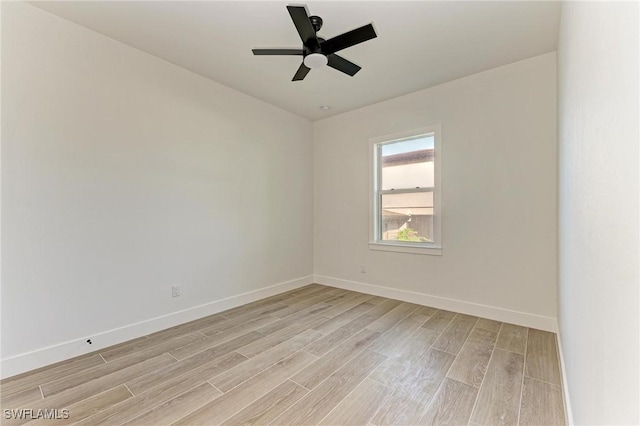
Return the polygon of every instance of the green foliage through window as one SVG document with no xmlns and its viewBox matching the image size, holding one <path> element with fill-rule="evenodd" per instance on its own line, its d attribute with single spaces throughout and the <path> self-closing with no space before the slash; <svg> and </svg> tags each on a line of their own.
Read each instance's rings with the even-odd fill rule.
<svg viewBox="0 0 640 426">
<path fill-rule="evenodd" d="M 418 236 L 418 232 L 411 228 L 407 227 L 399 230 L 397 235 L 396 240 L 400 241 L 423 242 L 429 242 L 428 238 Z"/>
</svg>

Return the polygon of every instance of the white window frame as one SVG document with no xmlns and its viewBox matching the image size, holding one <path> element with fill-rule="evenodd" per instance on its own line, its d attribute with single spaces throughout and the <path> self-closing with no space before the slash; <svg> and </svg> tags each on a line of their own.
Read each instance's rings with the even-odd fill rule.
<svg viewBox="0 0 640 426">
<path fill-rule="evenodd" d="M 441 170 L 442 149 L 441 140 L 441 125 L 431 126 L 373 138 L 369 140 L 369 169 L 370 190 L 369 195 L 369 210 L 370 214 L 369 227 L 369 249 L 376 250 L 432 255 L 442 255 L 442 246 L 441 223 L 442 222 L 441 209 L 442 205 L 441 200 L 442 191 Z M 381 168 L 379 162 L 381 145 L 418 137 L 424 135 L 434 135 L 434 186 L 433 190 L 434 204 L 433 233 L 433 242 L 423 242 L 387 241 L 381 239 L 381 214 L 380 203 L 382 190 L 380 190 Z"/>
</svg>

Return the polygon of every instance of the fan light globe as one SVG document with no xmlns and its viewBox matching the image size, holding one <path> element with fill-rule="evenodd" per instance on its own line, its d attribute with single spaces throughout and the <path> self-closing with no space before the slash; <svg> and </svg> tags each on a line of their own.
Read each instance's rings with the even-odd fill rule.
<svg viewBox="0 0 640 426">
<path fill-rule="evenodd" d="M 319 68 L 327 65 L 328 61 L 327 57 L 320 53 L 311 53 L 305 57 L 303 61 L 304 65 L 311 69 L 315 68 Z"/>
</svg>

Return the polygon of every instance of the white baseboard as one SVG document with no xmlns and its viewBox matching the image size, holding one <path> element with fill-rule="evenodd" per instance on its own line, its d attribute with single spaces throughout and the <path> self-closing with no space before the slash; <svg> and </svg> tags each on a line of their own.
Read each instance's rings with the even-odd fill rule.
<svg viewBox="0 0 640 426">
<path fill-rule="evenodd" d="M 120 328 L 109 330 L 92 335 L 46 347 L 0 360 L 0 378 L 9 377 L 101 349 L 171 327 L 210 315 L 313 283 L 313 275 L 303 277 L 280 283 L 256 290 L 229 297 L 125 326 Z M 86 340 L 91 338 L 92 344 L 87 346 Z"/>
<path fill-rule="evenodd" d="M 556 332 L 557 342 L 558 354 L 562 379 L 562 387 L 565 415 L 566 424 L 569 426 L 573 426 L 574 422 L 571 408 L 569 392 L 563 353 L 563 348 L 559 324 L 557 327 L 557 334 Z"/>
<path fill-rule="evenodd" d="M 543 316 L 464 301 L 393 288 L 335 278 L 319 275 L 314 275 L 314 282 L 325 285 L 394 299 L 471 315 L 547 331 L 556 332 L 557 324 L 556 318 Z"/>
</svg>

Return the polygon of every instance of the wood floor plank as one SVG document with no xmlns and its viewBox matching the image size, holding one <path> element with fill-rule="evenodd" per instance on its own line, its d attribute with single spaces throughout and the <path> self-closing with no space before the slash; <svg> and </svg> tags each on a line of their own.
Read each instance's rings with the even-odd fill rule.
<svg viewBox="0 0 640 426">
<path fill-rule="evenodd" d="M 217 341 L 227 340 L 231 338 L 239 336 L 247 332 L 278 321 L 279 319 L 269 314 L 272 312 L 265 312 L 257 316 L 253 316 L 250 318 L 240 317 L 236 318 L 245 320 L 233 326 L 227 326 L 223 331 L 219 330 L 211 331 L 211 328 L 205 328 L 199 331 L 203 334 L 219 340 Z M 236 320 L 228 320 L 232 322 Z"/>
<path fill-rule="evenodd" d="M 145 360 L 139 363 L 114 372 L 63 391 L 50 396 L 31 404 L 25 408 L 35 409 L 62 409 L 117 386 L 123 384 L 127 381 L 156 370 L 176 361 L 166 353 L 153 358 Z M 19 421 L 7 421 L 7 425 L 17 425 L 25 423 L 25 420 Z"/>
<path fill-rule="evenodd" d="M 431 426 L 442 425 L 467 425 L 477 396 L 478 389 L 474 387 L 458 382 L 449 378 L 445 378 L 423 417 L 419 422 L 420 425 L 427 425 Z"/>
<path fill-rule="evenodd" d="M 303 398 L 291 407 L 275 420 L 272 424 L 285 424 L 289 425 L 316 424 L 322 419 L 355 388 L 381 363 L 385 360 L 385 356 L 371 351 L 365 350 L 358 355 L 333 374 Z"/>
<path fill-rule="evenodd" d="M 462 314 L 458 314 L 451 322 L 449 326 L 442 333 L 433 345 L 433 348 L 457 355 L 461 349 L 466 340 L 478 319 L 477 317 Z"/>
<path fill-rule="evenodd" d="M 483 329 L 497 333 L 499 333 L 502 323 L 498 321 L 488 319 L 484 318 L 479 318 L 477 323 L 475 327 Z"/>
<path fill-rule="evenodd" d="M 227 310 L 218 314 L 216 314 L 228 319 L 234 319 L 247 314 L 258 308 L 269 305 L 278 304 L 287 304 L 286 301 L 306 293 L 312 290 L 306 286 L 301 288 L 278 294 Z"/>
<path fill-rule="evenodd" d="M 425 414 L 429 404 L 436 393 L 448 370 L 455 359 L 454 355 L 434 349 L 429 349 L 417 358 L 390 358 L 371 374 L 371 378 L 395 390 L 391 396 L 380 408 L 372 420 L 375 425 L 403 424 L 410 425 L 417 424 Z"/>
<path fill-rule="evenodd" d="M 377 319 L 369 314 L 364 314 L 339 328 L 308 346 L 305 350 L 320 357 L 343 342 L 348 339 Z"/>
<path fill-rule="evenodd" d="M 112 373 L 81 384 L 50 396 L 45 396 L 41 403 L 44 406 L 65 407 L 88 397 L 105 391 L 111 388 L 125 383 L 136 378 L 176 362 L 175 359 L 167 354 L 162 354 L 116 371 Z"/>
<path fill-rule="evenodd" d="M 350 292 L 346 290 L 342 289 L 337 289 L 339 290 L 334 291 L 331 297 L 323 302 L 334 306 L 338 305 L 346 299 L 347 299 L 350 294 Z"/>
<path fill-rule="evenodd" d="M 443 332 L 456 315 L 454 312 L 447 311 L 443 310 L 438 310 L 423 326 L 423 327 L 439 332 Z"/>
<path fill-rule="evenodd" d="M 486 371 L 497 337 L 497 333 L 476 327 L 472 331 L 447 375 L 447 377 L 472 386 L 479 388 L 484 378 Z"/>
<path fill-rule="evenodd" d="M 395 326 L 399 322 L 405 318 L 420 306 L 413 304 L 404 302 L 402 303 L 367 326 L 368 329 L 382 333 L 386 332 Z"/>
<path fill-rule="evenodd" d="M 282 361 L 297 351 L 308 345 L 322 336 L 322 334 L 314 330 L 306 330 L 306 331 L 282 343 L 231 369 L 211 380 L 211 383 L 217 388 L 226 392 L 251 378 L 268 367 Z"/>
<path fill-rule="evenodd" d="M 244 335 L 261 327 L 277 321 L 277 318 L 269 315 L 261 316 L 260 317 L 248 320 L 247 322 L 224 331 L 219 332 L 208 337 L 194 342 L 190 344 L 177 349 L 170 353 L 178 359 L 183 359 L 194 355 L 198 353 L 219 345 L 225 342 Z"/>
<path fill-rule="evenodd" d="M 262 309 L 269 310 L 269 307 L 282 306 L 287 306 L 284 302 L 288 297 L 283 295 L 278 295 L 272 297 L 260 300 L 225 311 L 219 314 L 226 318 L 233 319 L 251 314 L 257 311 L 263 313 Z"/>
<path fill-rule="evenodd" d="M 148 335 L 145 337 L 152 339 L 156 338 L 167 339 L 177 337 L 182 335 L 189 334 L 222 322 L 228 321 L 228 319 L 218 314 L 215 314 L 182 324 L 154 333 Z"/>
<path fill-rule="evenodd" d="M 314 284 L 262 299 L 101 350 L 107 362 L 97 352 L 0 381 L 2 407 L 17 409 L 72 409 L 72 417 L 46 423 L 87 425 L 158 424 L 331 424 L 362 425 L 413 424 L 563 424 L 564 416 L 555 334 L 518 326 L 318 284 Z M 8 419 L 2 425 L 17 426 L 28 421 Z"/>
<path fill-rule="evenodd" d="M 364 328 L 363 330 L 328 352 L 302 371 L 291 378 L 294 382 L 299 384 L 310 390 L 314 388 L 321 382 L 332 374 L 343 365 L 362 351 L 372 342 L 376 340 L 381 334 Z"/>
<path fill-rule="evenodd" d="M 129 355 L 170 339 L 179 337 L 196 332 L 215 324 L 227 321 L 227 319 L 219 315 L 213 315 L 182 324 L 150 334 L 146 336 L 106 348 L 100 351 L 101 356 L 108 362 L 115 360 L 115 359 Z"/>
<path fill-rule="evenodd" d="M 266 336 L 279 332 L 283 332 L 284 328 L 291 326 L 298 326 L 302 324 L 308 324 L 315 321 L 319 318 L 322 318 L 324 322 L 328 319 L 324 316 L 324 312 L 331 307 L 331 305 L 323 304 L 316 304 L 297 312 L 269 325 L 258 328 L 256 331 Z"/>
<path fill-rule="evenodd" d="M 496 346 L 498 348 L 518 353 L 524 355 L 525 353 L 527 338 L 527 328 L 507 323 L 503 323 L 497 339 Z"/>
<path fill-rule="evenodd" d="M 433 395 L 456 357 L 452 355 L 441 351 L 429 349 L 417 354 L 413 354 L 409 357 L 389 358 L 370 375 L 371 379 L 375 380 L 384 385 L 395 390 L 401 391 L 410 390 L 421 387 L 426 384 L 430 384 L 433 388 Z M 429 381 L 427 382 L 420 382 L 421 377 Z"/>
<path fill-rule="evenodd" d="M 318 358 L 304 351 L 299 351 L 290 357 L 270 367 L 253 378 L 228 392 L 215 400 L 174 423 L 176 425 L 197 425 L 208 426 L 222 423 L 282 383 L 291 375 L 296 373 Z"/>
<path fill-rule="evenodd" d="M 298 294 L 284 301 L 288 306 L 291 306 L 303 302 L 312 298 L 325 295 L 329 297 L 333 296 L 334 292 L 340 289 L 328 286 L 320 285 L 316 288 L 303 293 Z"/>
<path fill-rule="evenodd" d="M 218 357 L 207 354 L 203 356 L 198 355 L 187 358 L 135 379 L 126 383 L 127 386 L 134 395 L 138 395 L 185 374 L 192 372 L 197 369 L 204 375 L 208 374 L 207 379 L 214 377 L 216 372 L 219 374 L 247 360 L 247 358 L 236 352 L 230 352 Z M 206 365 L 208 369 L 200 369 Z"/>
<path fill-rule="evenodd" d="M 360 304 L 369 302 L 367 301 L 373 297 L 365 294 L 351 292 L 352 293 L 347 296 L 338 304 L 333 306 L 323 314 L 329 318 L 333 318 Z M 369 305 L 371 307 L 376 306 L 370 302 Z"/>
<path fill-rule="evenodd" d="M 322 323 L 326 319 L 318 315 L 314 315 L 303 319 L 301 319 L 294 323 L 260 339 L 237 350 L 247 357 L 252 358 L 292 338 L 308 329 L 313 329 L 313 327 Z"/>
<path fill-rule="evenodd" d="M 481 425 L 512 425 L 517 424 L 524 365 L 524 359 L 523 355 L 501 349 L 495 348 L 489 364 L 485 378 L 480 389 L 477 402 L 471 417 L 471 422 Z"/>
<path fill-rule="evenodd" d="M 250 319 L 244 316 L 236 317 L 232 319 L 227 319 L 226 321 L 214 323 L 207 327 L 199 330 L 205 332 L 208 336 L 212 336 L 218 333 L 224 332 L 245 324 L 250 320 L 256 317 L 264 316 L 268 316 L 270 314 L 268 313 L 257 315 L 250 315 Z"/>
<path fill-rule="evenodd" d="M 226 323 L 225 327 L 221 331 L 219 326 L 215 324 L 198 331 L 208 336 L 211 336 L 228 332 L 235 328 L 244 326 L 250 323 L 267 318 L 273 318 L 273 322 L 278 319 L 271 314 L 273 314 L 287 308 L 287 304 L 279 303 L 277 304 L 267 305 L 258 308 L 242 316 L 235 317 L 231 319 Z"/>
<path fill-rule="evenodd" d="M 221 356 L 244 347 L 257 341 L 263 338 L 264 336 L 256 331 L 252 331 L 236 338 L 230 340 L 208 349 L 193 355 L 190 357 L 207 357 L 211 359 Z M 179 360 L 186 359 L 180 357 L 180 353 L 177 350 L 168 352 L 174 357 Z"/>
<path fill-rule="evenodd" d="M 355 389 L 326 416 L 320 421 L 319 425 L 367 425 L 378 409 L 384 402 L 391 392 L 390 388 L 369 379 L 366 379 L 355 388 Z"/>
<path fill-rule="evenodd" d="M 36 387 L 43 383 L 51 382 L 73 373 L 78 373 L 100 365 L 104 365 L 105 361 L 101 358 L 99 354 L 95 354 L 66 361 L 42 368 L 16 376 L 5 379 L 0 383 L 0 388 L 4 397 Z"/>
<path fill-rule="evenodd" d="M 403 302 L 397 300 L 389 299 L 385 299 L 384 301 L 377 305 L 372 309 L 367 312 L 367 314 L 372 316 L 377 319 L 383 316 L 398 306 Z M 368 303 L 373 303 L 369 299 Z"/>
<path fill-rule="evenodd" d="M 105 361 L 108 362 L 119 357 L 125 356 L 139 351 L 158 343 L 158 338 L 150 339 L 146 336 L 142 336 L 142 337 L 130 340 L 130 341 L 107 348 L 100 351 L 100 354 Z"/>
<path fill-rule="evenodd" d="M 323 295 L 331 296 L 331 287 L 323 286 L 318 286 L 318 287 L 296 295 L 285 300 L 283 302 L 290 306 L 294 305 L 298 303 L 303 302 L 311 298 Z"/>
<path fill-rule="evenodd" d="M 331 294 L 322 294 L 306 299 L 294 304 L 290 305 L 286 308 L 275 312 L 271 314 L 279 318 L 284 318 L 288 316 L 303 310 L 309 307 L 321 303 L 323 303 L 332 298 Z"/>
<path fill-rule="evenodd" d="M 439 335 L 436 331 L 428 329 L 422 328 L 418 329 L 403 342 L 390 350 L 391 354 L 390 355 L 391 358 L 404 358 L 411 359 L 420 357 L 423 353 L 427 351 L 437 339 Z"/>
<path fill-rule="evenodd" d="M 561 387 L 536 380 L 525 376 L 523 389 L 519 424 L 523 426 L 548 425 L 565 425 L 565 419 Z"/>
<path fill-rule="evenodd" d="M 109 363 L 100 365 L 96 367 L 63 377 L 54 381 L 42 384 L 41 388 L 45 398 L 55 394 L 82 384 L 119 371 L 125 368 L 135 365 L 143 361 L 164 353 L 175 347 L 183 346 L 204 338 L 204 335 L 194 334 L 190 334 L 184 336 L 157 343 L 157 344 L 142 351 L 134 353 L 124 357 L 119 358 Z"/>
<path fill-rule="evenodd" d="M 332 295 L 341 294 L 342 292 L 349 291 L 338 287 L 323 285 L 324 288 L 327 289 L 327 292 Z"/>
<path fill-rule="evenodd" d="M 367 301 L 375 305 L 379 305 L 389 300 L 389 299 L 379 296 L 373 296 L 372 298 Z"/>
<path fill-rule="evenodd" d="M 357 305 L 356 305 L 333 317 L 330 314 L 331 309 L 323 313 L 323 315 L 332 318 L 313 328 L 323 333 L 328 334 L 345 325 L 357 318 L 363 314 L 369 311 L 375 306 L 367 302 L 363 302 Z"/>
<path fill-rule="evenodd" d="M 81 422 L 81 426 L 122 424 L 192 389 L 213 378 L 244 360 L 244 357 L 232 353 L 220 358 L 211 361 L 182 375 L 166 381 L 161 376 L 159 380 L 164 381 L 157 386 L 152 387 L 149 391 L 139 394 L 121 403 L 108 408 Z"/>
<path fill-rule="evenodd" d="M 17 393 L 5 395 L 2 392 L 2 397 L 0 401 L 0 407 L 3 409 L 14 409 L 22 407 L 38 400 L 42 399 L 42 395 L 39 386 L 36 386 Z"/>
<path fill-rule="evenodd" d="M 426 317 L 425 322 L 427 320 L 434 315 L 438 310 L 438 309 L 431 307 L 427 306 L 423 306 L 421 305 L 412 313 L 417 314 L 423 315 Z"/>
<path fill-rule="evenodd" d="M 369 349 L 388 356 L 392 355 L 395 350 L 419 328 L 425 323 L 428 318 L 429 317 L 421 312 L 414 312 L 402 320 L 390 330 L 386 332 L 369 347 Z"/>
<path fill-rule="evenodd" d="M 62 418 L 58 419 L 39 419 L 35 421 L 29 422 L 30 426 L 40 425 L 38 426 L 53 425 L 58 426 L 76 423 L 108 407 L 119 403 L 127 399 L 132 397 L 132 394 L 127 390 L 125 386 L 121 385 L 99 394 L 83 400 L 68 407 L 68 414 L 70 416 L 66 419 Z"/>
<path fill-rule="evenodd" d="M 309 297 L 317 294 L 320 292 L 327 292 L 328 287 L 318 284 L 310 284 L 312 285 L 305 286 L 298 289 L 293 290 L 287 293 L 287 297 L 281 300 L 288 304 L 293 303 L 297 300 L 301 300 L 304 296 Z"/>
<path fill-rule="evenodd" d="M 222 424 L 228 426 L 241 425 L 267 425 L 278 417 L 282 413 L 308 393 L 308 390 L 288 380 L 249 405 L 241 411 Z"/>
<path fill-rule="evenodd" d="M 207 404 L 222 395 L 220 391 L 216 389 L 208 383 L 203 383 L 197 387 L 186 392 L 174 398 L 136 418 L 126 423 L 127 426 L 169 425 L 174 422 Z"/>
<path fill-rule="evenodd" d="M 312 283 L 295 289 L 290 290 L 284 293 L 284 294 L 291 295 L 296 295 L 299 293 L 311 290 L 317 288 L 323 288 L 324 286 L 320 284 L 316 283 Z"/>
<path fill-rule="evenodd" d="M 555 335 L 556 334 L 540 330 L 528 329 L 528 336 L 525 371 L 525 375 L 533 378 L 559 386 L 561 383 Z"/>
<path fill-rule="evenodd" d="M 326 288 L 325 286 L 320 284 L 314 283 L 308 285 L 300 287 L 296 289 L 291 290 L 284 293 L 289 298 L 303 294 L 305 294 L 311 291 L 315 291 L 317 289 L 322 289 Z"/>
</svg>

